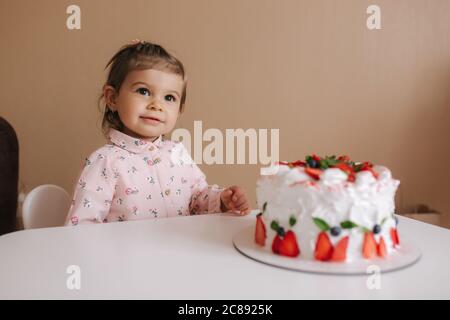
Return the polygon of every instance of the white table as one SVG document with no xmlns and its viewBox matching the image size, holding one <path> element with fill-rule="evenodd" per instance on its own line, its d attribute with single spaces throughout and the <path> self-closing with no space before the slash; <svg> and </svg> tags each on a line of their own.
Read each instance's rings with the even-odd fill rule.
<svg viewBox="0 0 450 320">
<path fill-rule="evenodd" d="M 419 262 L 406 269 L 381 275 L 381 289 L 369 290 L 366 284 L 368 276 L 338 276 L 310 274 L 280 269 L 259 263 L 242 255 L 233 247 L 232 238 L 237 231 L 254 224 L 255 212 L 248 216 L 209 215 L 96 225 L 28 230 L 0 236 L 0 299 L 20 298 L 35 299 L 90 299 L 94 298 L 147 299 L 333 299 L 373 299 L 450 298 L 450 230 L 437 227 L 405 218 L 400 219 L 401 234 L 415 235 L 423 255 Z M 68 290 L 66 282 L 70 275 L 66 273 L 68 265 L 79 265 L 81 272 L 81 290 Z"/>
</svg>

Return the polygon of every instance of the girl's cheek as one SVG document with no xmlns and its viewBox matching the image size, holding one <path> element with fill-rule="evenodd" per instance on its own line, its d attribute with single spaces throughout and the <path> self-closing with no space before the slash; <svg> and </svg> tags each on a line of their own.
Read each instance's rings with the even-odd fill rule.
<svg viewBox="0 0 450 320">
<path fill-rule="evenodd" d="M 175 116 L 173 116 L 171 117 L 170 126 L 174 127 L 172 126 L 175 126 L 177 119 L 177 117 Z"/>
<path fill-rule="evenodd" d="M 171 120 L 169 124 L 169 125 L 172 130 L 175 126 L 177 121 L 177 115 L 173 115 L 171 118 Z"/>
</svg>

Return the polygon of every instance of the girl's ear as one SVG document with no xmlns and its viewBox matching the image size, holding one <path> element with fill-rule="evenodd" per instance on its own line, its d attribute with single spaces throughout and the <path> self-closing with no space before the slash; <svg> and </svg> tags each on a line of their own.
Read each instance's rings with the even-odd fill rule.
<svg viewBox="0 0 450 320">
<path fill-rule="evenodd" d="M 110 85 L 106 85 L 106 83 L 103 87 L 103 93 L 106 105 L 107 105 L 110 110 L 115 111 L 116 111 L 116 92 L 115 88 Z"/>
</svg>

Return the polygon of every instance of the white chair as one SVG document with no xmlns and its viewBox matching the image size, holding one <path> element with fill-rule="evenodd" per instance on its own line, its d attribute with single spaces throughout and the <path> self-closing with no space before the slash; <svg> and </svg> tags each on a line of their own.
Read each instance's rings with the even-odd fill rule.
<svg viewBox="0 0 450 320">
<path fill-rule="evenodd" d="M 47 185 L 42 185 L 35 188 L 26 195 L 22 208 L 23 225 L 24 229 L 41 228 L 61 226 L 64 224 L 70 205 L 70 196 L 64 189 L 56 185 L 46 184 Z"/>
</svg>

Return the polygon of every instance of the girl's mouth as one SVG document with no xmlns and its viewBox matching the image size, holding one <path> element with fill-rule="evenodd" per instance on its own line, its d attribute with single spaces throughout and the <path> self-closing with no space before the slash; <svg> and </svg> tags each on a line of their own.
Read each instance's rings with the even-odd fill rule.
<svg viewBox="0 0 450 320">
<path fill-rule="evenodd" d="M 143 119 L 144 122 L 151 124 L 155 124 L 162 123 L 162 121 L 157 118 L 153 117 L 146 117 L 142 116 L 139 118 Z"/>
</svg>

